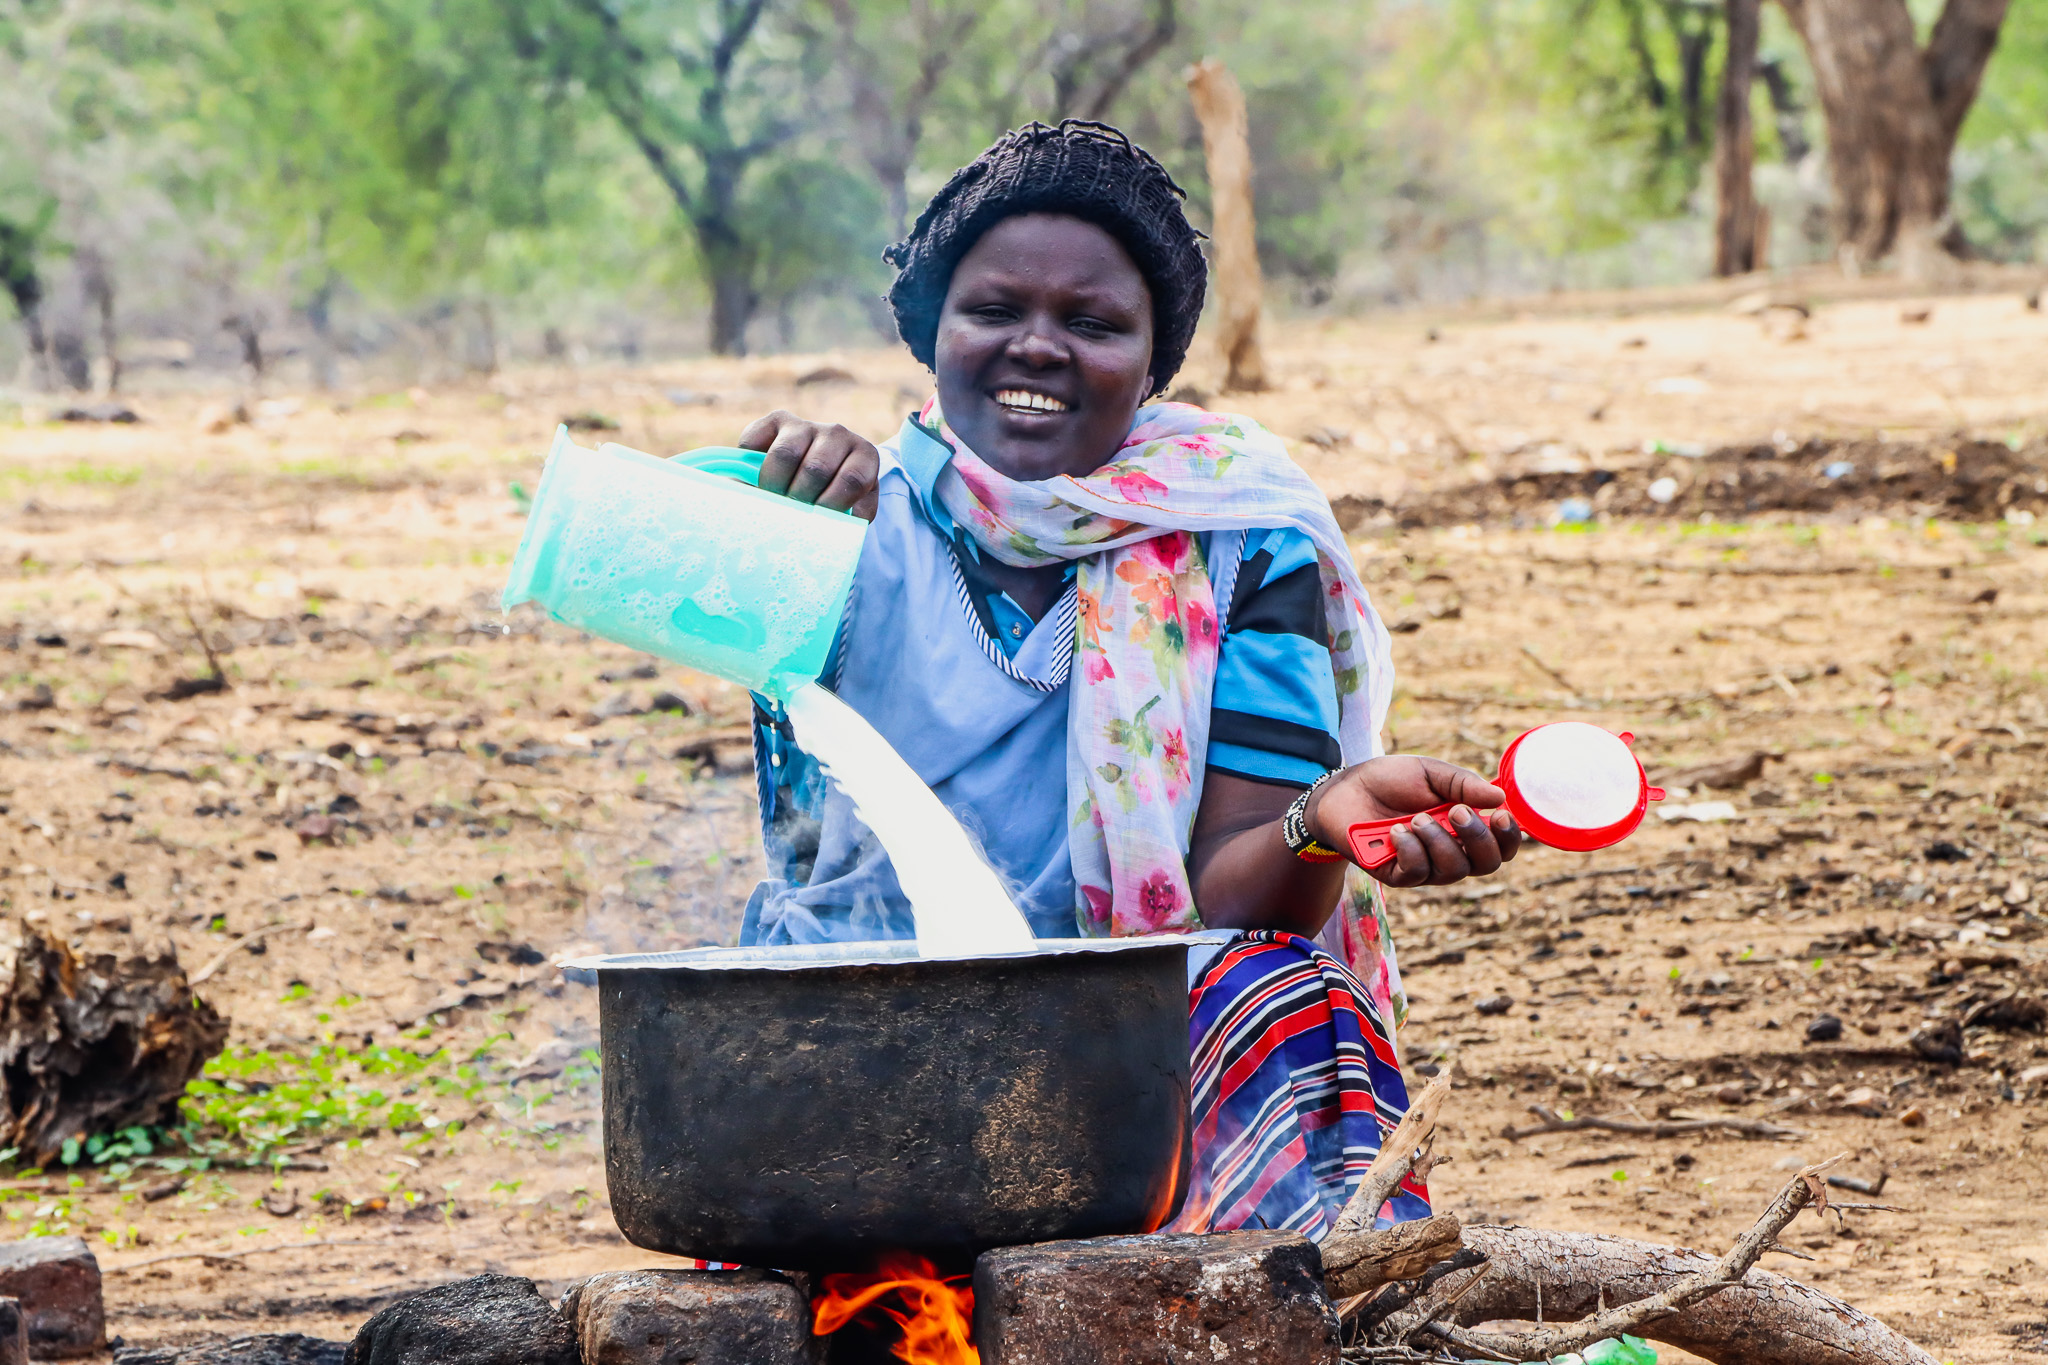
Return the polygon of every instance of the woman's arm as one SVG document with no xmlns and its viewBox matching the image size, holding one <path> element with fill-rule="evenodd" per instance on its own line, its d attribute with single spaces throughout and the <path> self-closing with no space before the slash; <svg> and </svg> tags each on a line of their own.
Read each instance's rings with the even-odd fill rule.
<svg viewBox="0 0 2048 1365">
<path fill-rule="evenodd" d="M 1500 807 L 1505 795 L 1474 772 L 1434 759 L 1403 755 L 1370 760 L 1344 770 L 1316 791 L 1306 810 L 1307 828 L 1320 846 L 1349 852 L 1345 833 L 1353 823 L 1393 818 L 1454 801 L 1451 819 L 1460 832 L 1455 839 L 1433 819 L 1422 818 L 1395 832 L 1396 861 L 1371 874 L 1389 886 L 1444 884 L 1495 871 L 1518 851 L 1522 834 L 1504 809 L 1484 818 L 1474 810 Z M 1308 863 L 1287 848 L 1280 820 L 1299 791 L 1213 771 L 1207 776 L 1191 839 L 1189 873 L 1195 902 L 1207 927 L 1316 933 L 1335 909 L 1344 862 Z"/>
</svg>

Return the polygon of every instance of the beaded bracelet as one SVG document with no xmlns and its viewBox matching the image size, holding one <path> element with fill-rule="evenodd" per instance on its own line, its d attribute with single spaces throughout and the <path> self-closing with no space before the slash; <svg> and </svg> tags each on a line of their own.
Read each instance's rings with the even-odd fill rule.
<svg viewBox="0 0 2048 1365">
<path fill-rule="evenodd" d="M 1283 838 L 1290 851 L 1300 860 L 1312 863 L 1330 863 L 1344 860 L 1343 853 L 1321 846 L 1311 835 L 1306 824 L 1306 810 L 1311 799 L 1320 788 L 1339 774 L 1340 770 L 1331 770 L 1320 776 L 1293 801 L 1283 818 L 1282 829 Z"/>
</svg>

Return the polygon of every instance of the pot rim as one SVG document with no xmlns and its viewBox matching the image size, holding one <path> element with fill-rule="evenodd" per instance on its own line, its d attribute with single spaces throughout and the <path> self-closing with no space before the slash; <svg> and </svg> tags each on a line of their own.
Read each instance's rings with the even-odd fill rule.
<svg viewBox="0 0 2048 1365">
<path fill-rule="evenodd" d="M 600 971 L 751 970 L 794 971 L 808 968 L 883 965 L 929 962 L 1015 961 L 1039 957 L 1149 949 L 1186 948 L 1201 944 L 1221 944 L 1236 936 L 1236 930 L 1215 930 L 1181 934 L 1158 934 L 1105 939 L 1080 938 L 1038 939 L 1032 952 L 921 957 L 913 939 L 751 947 L 719 947 L 660 952 L 586 956 L 559 963 L 562 976 L 590 983 Z"/>
</svg>

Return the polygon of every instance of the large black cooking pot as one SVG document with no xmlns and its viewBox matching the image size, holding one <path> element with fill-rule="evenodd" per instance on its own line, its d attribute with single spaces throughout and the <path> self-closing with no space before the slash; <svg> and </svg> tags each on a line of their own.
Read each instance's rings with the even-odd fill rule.
<svg viewBox="0 0 2048 1365">
<path fill-rule="evenodd" d="M 585 959 L 597 976 L 601 1005 L 605 1159 L 614 1215 L 626 1238 L 643 1248 L 715 1260 L 794 1269 L 850 1269 L 896 1247 L 949 1258 L 996 1246 L 1153 1230 L 1176 1214 L 1188 1182 L 1187 1104 L 1190 1073 L 1185 939 L 1045 940 L 1032 955 L 920 960 L 911 942 L 677 952 Z"/>
</svg>

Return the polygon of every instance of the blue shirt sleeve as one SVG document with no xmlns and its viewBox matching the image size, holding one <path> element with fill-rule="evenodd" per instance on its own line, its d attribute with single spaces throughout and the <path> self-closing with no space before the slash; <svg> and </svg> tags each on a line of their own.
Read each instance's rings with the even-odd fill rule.
<svg viewBox="0 0 2048 1365">
<path fill-rule="evenodd" d="M 1326 771 L 1341 766 L 1336 685 L 1330 658 L 1321 578 L 1312 542 L 1298 530 L 1247 531 L 1238 578 L 1226 618 L 1212 700 L 1208 770 L 1267 783 L 1303 789 Z"/>
</svg>

